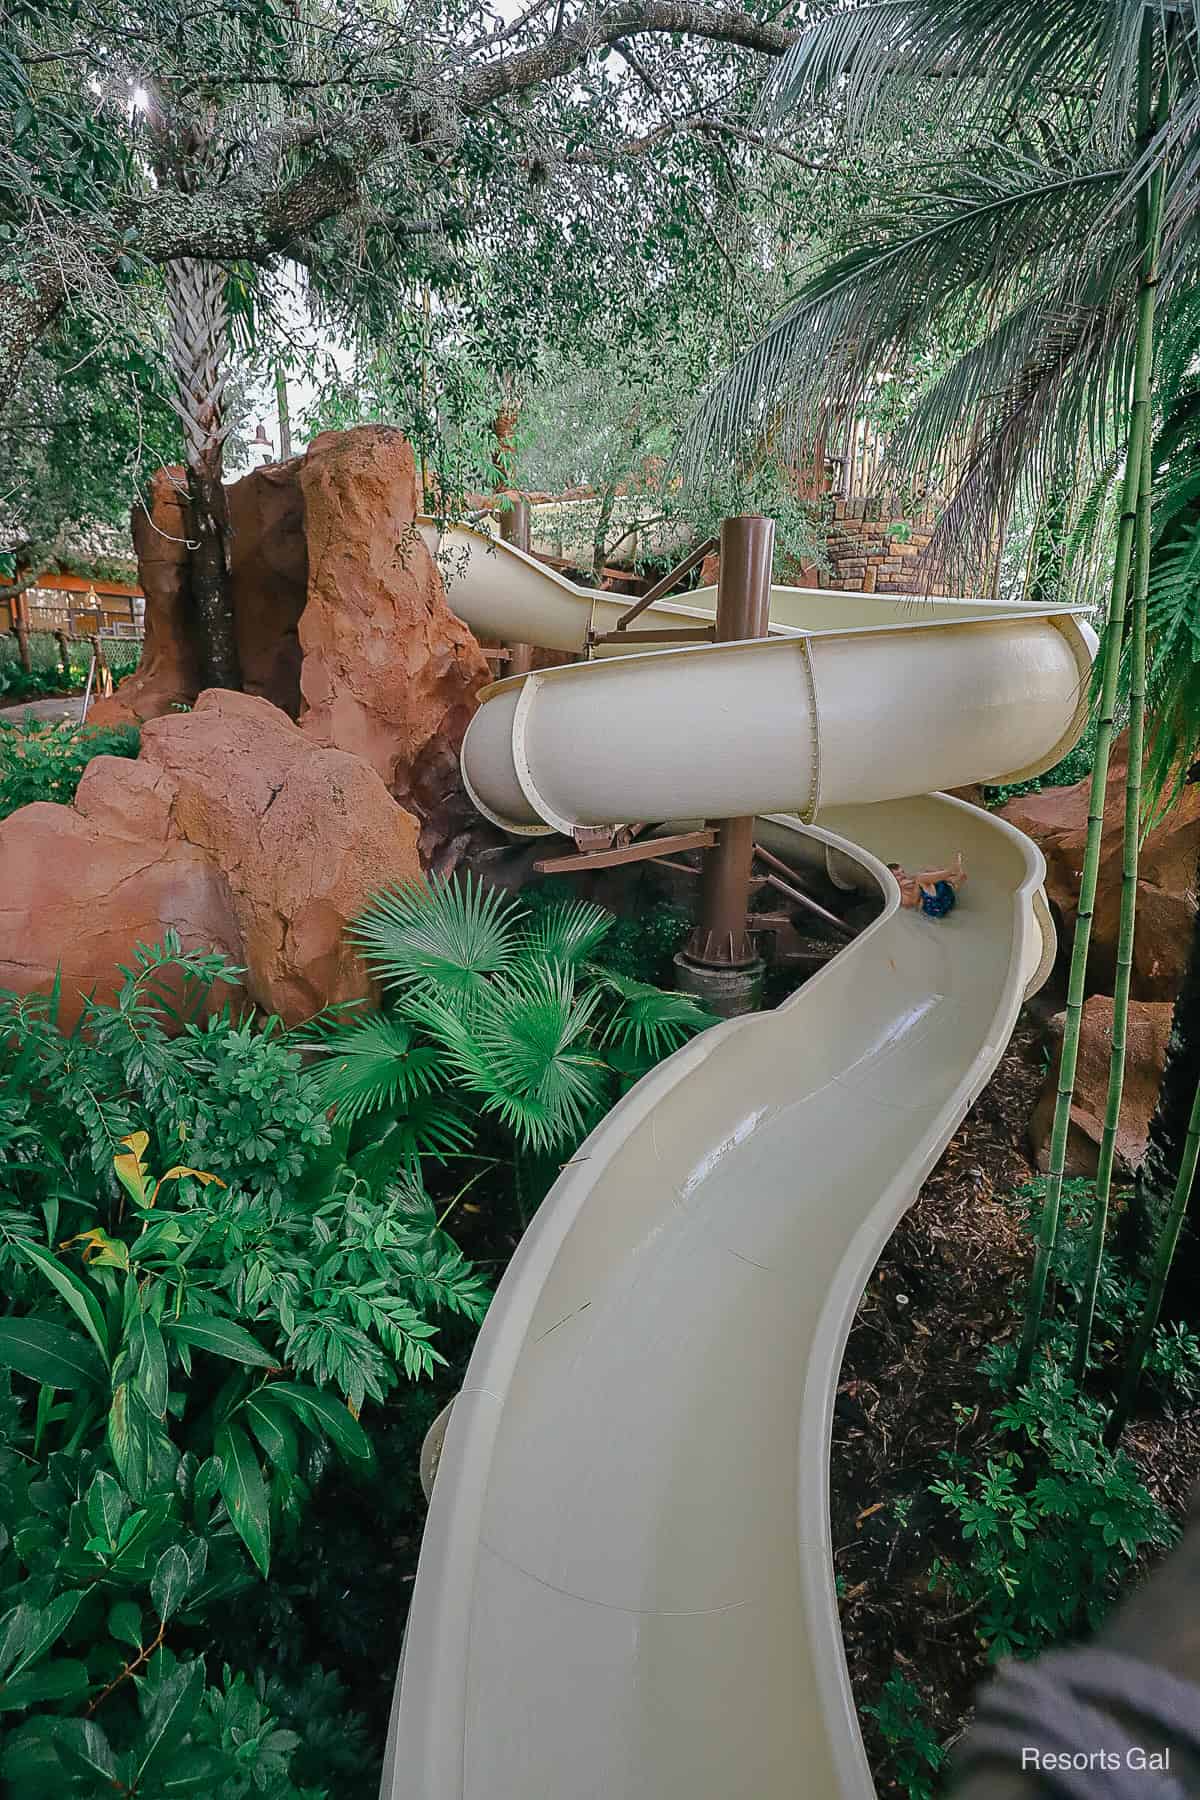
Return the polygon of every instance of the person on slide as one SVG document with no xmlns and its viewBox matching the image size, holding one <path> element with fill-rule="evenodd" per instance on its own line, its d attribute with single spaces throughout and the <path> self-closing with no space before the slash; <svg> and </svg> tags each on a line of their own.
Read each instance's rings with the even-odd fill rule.
<svg viewBox="0 0 1200 1800">
<path fill-rule="evenodd" d="M 966 882 L 967 877 L 960 852 L 951 866 L 908 873 L 898 864 L 888 864 L 889 869 L 896 877 L 901 893 L 901 905 L 906 908 L 919 909 L 932 918 L 942 918 L 953 909 L 957 901 L 957 892 Z"/>
</svg>

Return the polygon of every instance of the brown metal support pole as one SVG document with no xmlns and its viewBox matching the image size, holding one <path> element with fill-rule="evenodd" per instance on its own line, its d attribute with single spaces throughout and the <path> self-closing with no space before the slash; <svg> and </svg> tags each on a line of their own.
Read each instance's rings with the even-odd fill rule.
<svg viewBox="0 0 1200 1800">
<path fill-rule="evenodd" d="M 720 969 L 743 968 L 756 962 L 754 943 L 746 928 L 753 854 L 753 816 L 705 822 L 718 830 L 717 846 L 704 854 L 699 917 L 684 954 L 689 962 Z M 766 637 L 768 629 L 775 521 L 759 515 L 744 515 L 723 521 L 720 537 L 720 569 L 717 600 L 716 640 L 730 642 Z"/>
<path fill-rule="evenodd" d="M 498 514 L 501 535 L 504 541 L 529 554 L 531 540 L 531 516 L 529 502 L 523 498 L 509 495 L 507 507 Z M 505 671 L 505 675 L 528 674 L 532 665 L 532 647 L 527 644 L 511 644 L 509 648 L 509 661 Z"/>
</svg>

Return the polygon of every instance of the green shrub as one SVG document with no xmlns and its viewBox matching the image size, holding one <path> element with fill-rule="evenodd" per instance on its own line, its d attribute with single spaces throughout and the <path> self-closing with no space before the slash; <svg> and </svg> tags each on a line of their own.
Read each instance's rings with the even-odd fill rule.
<svg viewBox="0 0 1200 1800">
<path fill-rule="evenodd" d="M 99 754 L 135 758 L 139 749 L 139 733 L 133 725 L 90 729 L 67 722 L 47 726 L 30 719 L 18 725 L 0 724 L 0 820 L 25 805 L 39 801 L 72 802 L 87 764 Z"/>
<path fill-rule="evenodd" d="M 604 965 L 599 951 L 614 922 L 611 914 L 586 902 L 558 902 L 535 909 L 469 881 L 410 886 L 378 896 L 352 934 L 371 969 L 389 990 L 389 1010 L 361 1012 L 324 1027 L 318 1091 L 351 1137 L 351 1164 L 377 1173 L 411 1165 L 423 1155 L 443 1158 L 466 1151 L 486 1124 L 497 1124 L 518 1151 L 548 1157 L 567 1155 L 627 1087 L 712 1020 L 690 997 L 656 987 Z"/>
<path fill-rule="evenodd" d="M 7 1791 L 28 1796 L 210 1792 L 218 1800 L 303 1800 L 368 1792 L 371 1759 L 337 1678 L 318 1670 L 282 1680 L 265 1649 L 256 1672 L 230 1666 L 222 1648 L 236 1628 L 237 1600 L 259 1590 L 281 1545 L 301 1554 L 315 1489 L 333 1458 L 364 1479 L 371 1465 L 370 1407 L 440 1361 L 431 1314 L 440 1309 L 477 1321 L 487 1300 L 484 1286 L 443 1231 L 417 1168 L 375 1184 L 349 1167 L 297 1048 L 278 1024 L 237 1023 L 227 1006 L 204 1023 L 197 1016 L 214 983 L 237 979 L 218 957 L 185 954 L 172 942 L 139 953 L 112 1005 L 88 1001 L 78 1030 L 59 1029 L 54 999 L 0 998 L 0 1594 L 0 1775 Z"/>
<path fill-rule="evenodd" d="M 935 1563 L 930 1574 L 977 1610 L 976 1627 L 991 1656 L 1027 1656 L 1101 1622 L 1121 1583 L 1147 1547 L 1167 1546 L 1176 1535 L 1172 1519 L 1150 1494 L 1135 1464 L 1124 1452 L 1107 1449 L 1103 1440 L 1107 1409 L 1081 1392 L 1053 1360 L 1038 1359 L 1029 1383 L 993 1408 L 991 1441 L 982 1468 L 952 1452 L 943 1453 L 951 1474 L 931 1485 L 962 1533 L 962 1555 Z M 1009 1376 L 1012 1358 L 994 1355 L 987 1365 L 999 1380 Z"/>
<path fill-rule="evenodd" d="M 886 1749 L 888 1772 L 911 1800 L 930 1800 L 934 1792 L 933 1779 L 946 1760 L 946 1751 L 933 1733 L 926 1719 L 923 1699 L 918 1689 L 898 1670 L 894 1670 L 874 1703 L 865 1703 L 860 1710 L 875 1720 Z"/>
</svg>

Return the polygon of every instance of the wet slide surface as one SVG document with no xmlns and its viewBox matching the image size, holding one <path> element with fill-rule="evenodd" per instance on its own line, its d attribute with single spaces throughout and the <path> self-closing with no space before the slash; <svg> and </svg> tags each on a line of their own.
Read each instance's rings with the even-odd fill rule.
<svg viewBox="0 0 1200 1800">
<path fill-rule="evenodd" d="M 762 840 L 796 866 L 825 858 L 835 878 L 882 891 L 886 906 L 869 928 L 777 1010 L 715 1027 L 659 1067 L 614 1108 L 565 1169 L 518 1248 L 486 1319 L 446 1433 L 415 1586 L 383 1789 L 390 1800 L 817 1800 L 873 1794 L 841 1650 L 829 1537 L 829 1439 L 838 1368 L 857 1300 L 882 1246 L 1001 1056 L 1025 993 L 1045 978 L 1053 948 L 1039 851 L 1006 824 L 944 794 L 821 808 L 815 826 L 782 814 L 758 821 Z M 903 909 L 887 865 L 940 866 L 962 851 L 970 876 L 957 910 L 940 922 Z"/>
</svg>

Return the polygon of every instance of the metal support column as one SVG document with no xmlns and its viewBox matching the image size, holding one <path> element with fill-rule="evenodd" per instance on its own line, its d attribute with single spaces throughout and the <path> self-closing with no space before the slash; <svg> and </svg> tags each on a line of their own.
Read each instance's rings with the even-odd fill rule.
<svg viewBox="0 0 1200 1800">
<path fill-rule="evenodd" d="M 531 540 L 531 513 L 528 500 L 520 497 L 510 496 L 506 507 L 497 514 L 502 538 L 519 550 L 529 553 Z M 509 658 L 504 675 L 527 674 L 532 667 L 532 646 L 518 643 L 509 646 Z"/>
<path fill-rule="evenodd" d="M 679 985 L 700 996 L 711 1009 L 732 1014 L 753 1008 L 761 988 L 762 966 L 747 928 L 754 847 L 752 816 L 705 822 L 718 831 L 716 846 L 704 854 L 698 921 L 685 949 L 676 960 Z M 720 539 L 720 563 L 715 634 L 717 641 L 734 642 L 767 636 L 775 529 L 773 520 L 759 515 L 744 515 L 723 521 Z"/>
</svg>

